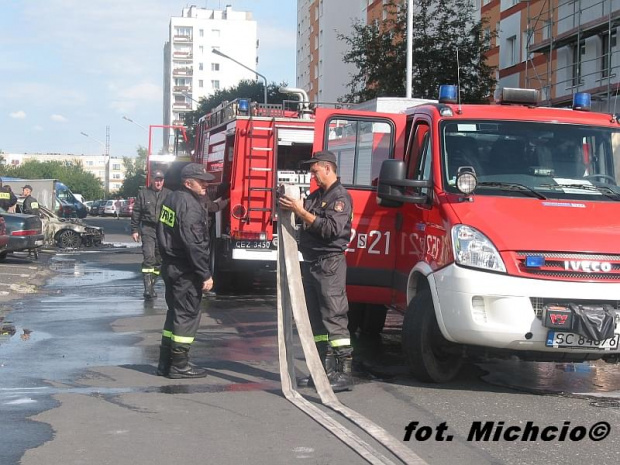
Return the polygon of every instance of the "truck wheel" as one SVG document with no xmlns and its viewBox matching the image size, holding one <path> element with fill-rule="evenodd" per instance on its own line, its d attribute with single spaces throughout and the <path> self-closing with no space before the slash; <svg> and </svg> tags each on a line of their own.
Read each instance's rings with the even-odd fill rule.
<svg viewBox="0 0 620 465">
<path fill-rule="evenodd" d="M 0 255 L 0 262 L 4 262 L 6 259 L 8 255 L 8 253 L 6 250 L 5 252 L 1 252 Z"/>
<path fill-rule="evenodd" d="M 81 244 L 81 238 L 79 234 L 74 231 L 70 230 L 64 230 L 58 234 L 57 239 L 57 243 L 60 248 L 78 248 Z"/>
<path fill-rule="evenodd" d="M 462 366 L 463 360 L 459 350 L 459 346 L 446 340 L 438 327 L 430 290 L 423 290 L 411 300 L 404 317 L 402 332 L 402 346 L 407 363 L 413 375 L 419 380 L 424 382 L 443 383 L 450 381 L 457 376 Z"/>
</svg>

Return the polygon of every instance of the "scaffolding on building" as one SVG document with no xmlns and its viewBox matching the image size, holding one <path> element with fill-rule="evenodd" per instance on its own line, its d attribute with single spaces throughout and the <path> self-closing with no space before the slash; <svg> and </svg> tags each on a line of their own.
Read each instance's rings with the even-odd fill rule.
<svg viewBox="0 0 620 465">
<path fill-rule="evenodd" d="M 620 0 L 527 0 L 527 27 L 525 35 L 527 56 L 525 63 L 525 87 L 540 89 L 542 104 L 552 106 L 568 106 L 576 92 L 589 92 L 592 96 L 594 109 L 607 112 L 615 112 L 616 102 L 620 86 L 620 57 L 616 45 L 616 29 L 620 24 Z"/>
</svg>

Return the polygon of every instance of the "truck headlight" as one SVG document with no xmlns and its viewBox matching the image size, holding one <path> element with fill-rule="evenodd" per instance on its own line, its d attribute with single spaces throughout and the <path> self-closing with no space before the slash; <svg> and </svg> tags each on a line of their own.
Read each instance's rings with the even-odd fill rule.
<svg viewBox="0 0 620 465">
<path fill-rule="evenodd" d="M 452 238 L 455 261 L 459 265 L 506 273 L 506 268 L 500 255 L 493 243 L 483 234 L 473 227 L 465 225 L 455 225 L 452 230 Z"/>
</svg>

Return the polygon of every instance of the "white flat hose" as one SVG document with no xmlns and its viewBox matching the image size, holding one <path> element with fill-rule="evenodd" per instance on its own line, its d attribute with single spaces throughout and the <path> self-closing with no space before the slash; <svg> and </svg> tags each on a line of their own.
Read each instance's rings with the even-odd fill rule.
<svg viewBox="0 0 620 465">
<path fill-rule="evenodd" d="M 293 318 L 295 323 L 309 371 L 320 398 L 324 405 L 341 414 L 354 423 L 406 464 L 419 465 L 427 465 L 423 460 L 385 430 L 355 411 L 343 405 L 332 391 L 316 347 L 308 316 L 302 282 L 297 243 L 294 234 L 294 213 L 278 210 L 278 242 L 277 287 L 278 341 L 282 390 L 286 398 L 333 434 L 370 463 L 380 465 L 395 464 L 393 462 L 355 434 L 304 398 L 297 390 L 293 354 Z M 292 198 L 299 198 L 299 188 L 294 186 L 286 186 L 285 194 Z"/>
</svg>

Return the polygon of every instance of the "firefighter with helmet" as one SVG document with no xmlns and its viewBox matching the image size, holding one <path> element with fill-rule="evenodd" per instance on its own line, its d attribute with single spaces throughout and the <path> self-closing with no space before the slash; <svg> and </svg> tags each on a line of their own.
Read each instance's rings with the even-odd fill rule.
<svg viewBox="0 0 620 465">
<path fill-rule="evenodd" d="M 352 199 L 337 177 L 336 155 L 328 151 L 320 151 L 302 164 L 310 164 L 309 170 L 319 187 L 304 200 L 281 196 L 279 203 L 282 208 L 293 212 L 303 223 L 300 234 L 299 247 L 304 259 L 301 265 L 305 298 L 316 345 L 332 388 L 335 392 L 349 390 L 353 387 L 352 370 L 352 349 L 348 327 L 348 302 L 346 292 L 346 260 L 344 252 L 350 239 L 352 216 Z M 301 379 L 299 385 L 312 383 L 308 377 L 304 383 Z"/>
<path fill-rule="evenodd" d="M 158 170 L 153 173 L 149 186 L 140 190 L 136 199 L 131 219 L 131 233 L 133 240 L 137 242 L 142 240 L 143 261 L 141 270 L 143 275 L 144 289 L 144 298 L 148 300 L 158 297 L 154 288 L 157 277 L 160 273 L 161 259 L 156 234 L 156 228 L 162 204 L 171 191 L 164 187 L 164 173 Z"/>
</svg>

